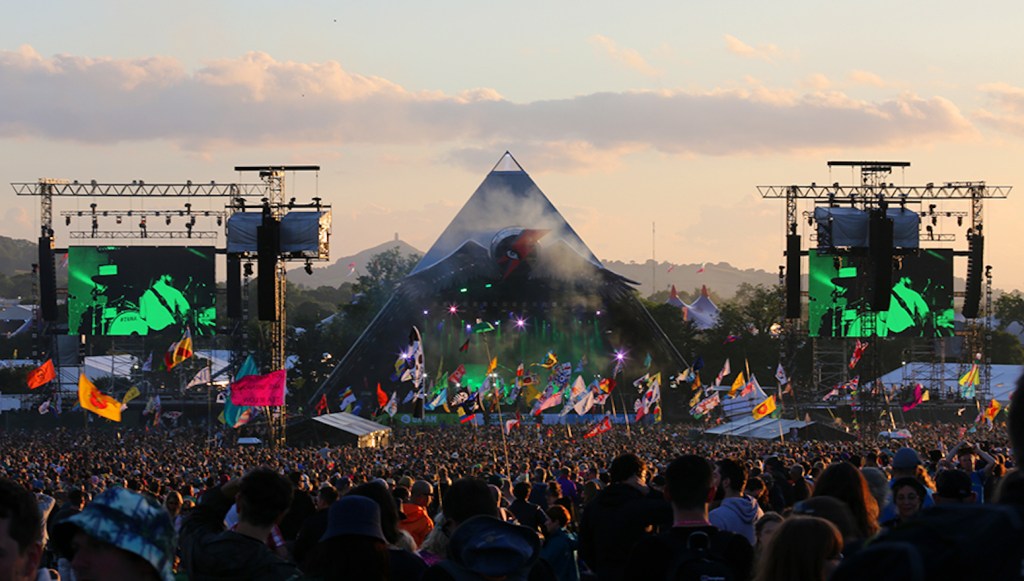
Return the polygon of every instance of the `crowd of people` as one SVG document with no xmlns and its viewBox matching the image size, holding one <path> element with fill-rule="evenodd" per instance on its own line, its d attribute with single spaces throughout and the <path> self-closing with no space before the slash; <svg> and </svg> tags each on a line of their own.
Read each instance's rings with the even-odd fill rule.
<svg viewBox="0 0 1024 581">
<path fill-rule="evenodd" d="M 966 434 L 965 425 L 911 424 L 911 440 L 799 441 L 692 439 L 686 426 L 664 425 L 616 429 L 588 439 L 546 426 L 523 426 L 505 435 L 497 427 L 399 428 L 387 448 L 332 446 L 294 448 L 210 447 L 205 433 L 188 428 L 167 432 L 104 431 L 8 432 L 0 434 L 0 579 L 268 579 L 561 579 L 754 579 L 758 581 L 881 578 L 936 578 L 932 571 L 958 572 L 957 579 L 998 578 L 1001 570 L 1020 576 L 1024 534 L 1024 501 L 1013 450 L 1024 450 L 1024 422 L 1015 421 L 1016 405 L 1011 405 L 1008 423 Z"/>
</svg>

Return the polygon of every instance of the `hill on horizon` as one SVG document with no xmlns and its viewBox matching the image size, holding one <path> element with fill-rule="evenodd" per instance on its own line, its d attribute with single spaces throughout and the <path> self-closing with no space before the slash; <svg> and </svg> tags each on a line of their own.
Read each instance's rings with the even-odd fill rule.
<svg viewBox="0 0 1024 581">
<path fill-rule="evenodd" d="M 291 283 L 311 288 L 326 286 L 336 288 L 347 282 L 354 283 L 359 275 L 366 274 L 365 266 L 372 257 L 391 249 L 397 247 L 402 255 L 418 255 L 422 256 L 422 252 L 402 240 L 395 239 L 361 251 L 351 256 L 340 257 L 328 266 L 318 267 L 314 266 L 312 275 L 307 274 L 302 267 L 291 268 L 288 272 L 288 279 Z"/>
</svg>

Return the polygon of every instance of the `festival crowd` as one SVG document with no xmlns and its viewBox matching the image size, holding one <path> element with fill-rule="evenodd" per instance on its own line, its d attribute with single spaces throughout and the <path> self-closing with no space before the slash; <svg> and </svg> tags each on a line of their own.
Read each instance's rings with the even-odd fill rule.
<svg viewBox="0 0 1024 581">
<path fill-rule="evenodd" d="M 621 426 L 593 438 L 579 438 L 557 428 L 524 425 L 505 434 L 498 427 L 397 428 L 389 448 L 330 446 L 297 448 L 211 447 L 205 431 L 184 428 L 169 432 L 7 432 L 0 435 L 0 581 L 48 579 L 92 580 L 286 580 L 291 579 L 442 580 L 715 579 L 748 580 L 1010 579 L 1021 577 L 1024 552 L 1024 491 L 1014 452 L 1024 450 L 1024 390 L 1017 389 L 1006 424 L 970 433 L 952 424 L 912 424 L 910 440 L 804 441 L 709 440 L 688 438 L 686 425 Z"/>
</svg>

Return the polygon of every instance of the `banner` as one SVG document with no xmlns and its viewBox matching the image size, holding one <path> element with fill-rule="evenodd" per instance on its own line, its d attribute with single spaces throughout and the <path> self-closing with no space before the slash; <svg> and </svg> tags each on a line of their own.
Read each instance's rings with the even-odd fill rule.
<svg viewBox="0 0 1024 581">
<path fill-rule="evenodd" d="M 231 403 L 237 406 L 243 405 L 248 406 L 282 406 L 284 402 L 284 393 L 286 378 L 286 370 L 277 370 L 265 375 L 251 375 L 243 377 L 230 385 Z"/>
</svg>

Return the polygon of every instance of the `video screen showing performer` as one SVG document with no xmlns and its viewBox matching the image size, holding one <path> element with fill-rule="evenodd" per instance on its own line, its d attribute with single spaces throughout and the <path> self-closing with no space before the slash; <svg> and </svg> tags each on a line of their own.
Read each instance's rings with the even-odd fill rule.
<svg viewBox="0 0 1024 581">
<path fill-rule="evenodd" d="M 69 252 L 68 310 L 69 334 L 123 336 L 143 336 L 153 333 L 181 334 L 187 326 L 194 336 L 213 335 L 216 323 L 214 265 L 215 250 L 211 247 L 70 247 Z"/>
</svg>

